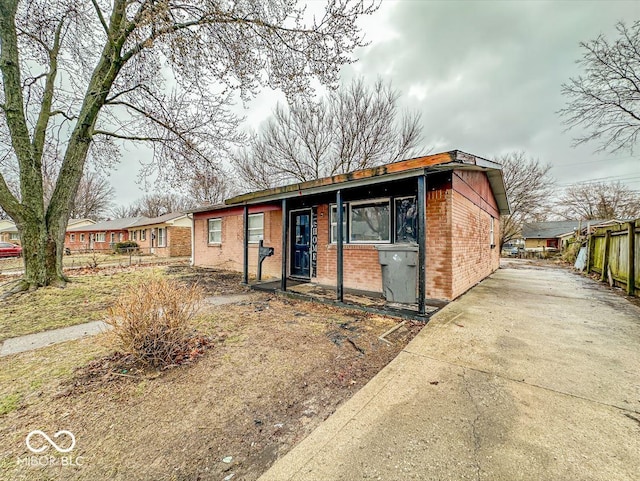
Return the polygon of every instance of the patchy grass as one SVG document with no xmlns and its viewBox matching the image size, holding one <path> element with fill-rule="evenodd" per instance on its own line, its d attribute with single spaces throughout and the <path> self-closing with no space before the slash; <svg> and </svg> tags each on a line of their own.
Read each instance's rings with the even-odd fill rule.
<svg viewBox="0 0 640 481">
<path fill-rule="evenodd" d="M 12 337 L 104 319 L 108 309 L 120 292 L 129 288 L 150 272 L 163 272 L 163 268 L 128 268 L 117 270 L 104 270 L 88 275 L 73 275 L 71 281 L 65 288 L 51 287 L 42 288 L 32 292 L 26 292 L 11 296 L 0 304 L 0 341 Z"/>
<path fill-rule="evenodd" d="M 194 364 L 167 370 L 120 370 L 110 363 L 109 333 L 0 359 L 0 399 L 12 395 L 11 410 L 0 417 L 0 460 L 0 478 L 37 480 L 54 479 L 188 480 L 220 480 L 233 474 L 233 479 L 255 480 L 279 457 L 285 454 L 388 363 L 421 328 L 409 323 L 390 335 L 391 347 L 377 338 L 399 321 L 395 319 L 253 292 L 248 299 L 231 304 L 207 307 L 195 321 L 198 331 L 213 338 L 215 345 Z M 83 458 L 82 466 L 63 468 L 19 465 L 15 459 L 29 455 L 24 442 L 26 435 L 35 428 L 51 434 L 63 429 L 71 431 L 78 442 L 72 454 Z M 221 460 L 231 455 L 230 464 Z"/>
</svg>

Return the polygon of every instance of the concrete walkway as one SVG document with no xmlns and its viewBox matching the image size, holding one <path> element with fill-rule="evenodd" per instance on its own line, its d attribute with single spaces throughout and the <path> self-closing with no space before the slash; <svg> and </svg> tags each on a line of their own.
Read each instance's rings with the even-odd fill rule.
<svg viewBox="0 0 640 481">
<path fill-rule="evenodd" d="M 38 333 L 6 339 L 0 346 L 0 357 L 42 348 L 50 345 L 99 334 L 108 330 L 112 327 L 102 321 L 93 321 L 87 323 L 56 329 L 45 331 Z M 251 297 L 251 294 L 236 294 L 238 295 L 215 296 L 207 297 L 203 300 L 205 304 L 217 306 L 222 305 L 245 301 Z"/>
<path fill-rule="evenodd" d="M 534 267 L 514 262 L 435 315 L 432 320 L 393 362 L 259 479 L 260 481 L 377 480 L 551 480 L 555 481 L 602 480 L 639 480 L 640 473 L 640 309 L 621 297 L 584 278 L 560 269 Z"/>
</svg>

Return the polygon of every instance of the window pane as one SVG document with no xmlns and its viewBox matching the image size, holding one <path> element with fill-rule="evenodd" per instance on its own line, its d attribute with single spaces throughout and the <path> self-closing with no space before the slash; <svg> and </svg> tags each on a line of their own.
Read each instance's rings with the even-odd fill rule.
<svg viewBox="0 0 640 481">
<path fill-rule="evenodd" d="M 261 212 L 261 214 L 255 214 L 249 215 L 248 221 L 249 235 L 249 242 L 257 242 L 263 239 L 263 228 L 264 216 Z"/>
<path fill-rule="evenodd" d="M 221 243 L 221 219 L 209 219 L 209 232 L 208 239 L 209 243 Z"/>
<path fill-rule="evenodd" d="M 396 236 L 396 243 L 417 243 L 418 240 L 417 235 L 417 212 L 416 197 L 412 197 L 410 198 L 396 199 L 395 202 Z"/>
<path fill-rule="evenodd" d="M 389 203 L 385 201 L 384 203 L 372 203 L 352 205 L 351 212 L 350 239 L 354 242 L 363 242 L 390 241 L 390 220 Z"/>
<path fill-rule="evenodd" d="M 337 205 L 332 205 L 331 208 L 330 220 L 331 226 L 331 237 L 330 242 L 334 243 L 337 242 Z M 342 228 L 343 236 L 343 242 L 348 242 L 347 235 L 347 205 L 343 203 L 343 224 Z"/>
</svg>

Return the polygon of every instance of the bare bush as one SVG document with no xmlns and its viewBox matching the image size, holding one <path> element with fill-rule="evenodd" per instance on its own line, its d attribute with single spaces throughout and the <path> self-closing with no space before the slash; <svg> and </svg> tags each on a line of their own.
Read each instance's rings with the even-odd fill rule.
<svg viewBox="0 0 640 481">
<path fill-rule="evenodd" d="M 124 292 L 110 309 L 110 318 L 106 321 L 112 326 L 120 348 L 144 364 L 156 367 L 165 367 L 172 364 L 188 350 L 193 332 L 191 321 L 198 310 L 202 299 L 202 292 L 197 285 L 188 286 L 162 277 L 153 277 L 140 283 L 132 290 Z"/>
</svg>

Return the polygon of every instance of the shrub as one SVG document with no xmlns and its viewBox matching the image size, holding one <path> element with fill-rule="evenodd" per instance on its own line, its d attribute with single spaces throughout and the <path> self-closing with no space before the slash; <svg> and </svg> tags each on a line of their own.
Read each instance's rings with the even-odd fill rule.
<svg viewBox="0 0 640 481">
<path fill-rule="evenodd" d="M 134 241 L 125 241 L 123 242 L 119 242 L 115 244 L 114 243 L 114 248 L 115 252 L 120 253 L 127 253 L 130 251 L 137 251 L 139 247 L 138 243 Z"/>
<path fill-rule="evenodd" d="M 191 322 L 201 303 L 202 295 L 200 288 L 196 285 L 189 286 L 158 276 L 143 280 L 131 290 L 121 294 L 110 310 L 110 316 L 107 322 L 112 325 L 120 348 L 142 363 L 156 367 L 164 367 L 176 363 L 176 359 L 181 358 L 189 348 L 193 332 Z"/>
<path fill-rule="evenodd" d="M 562 259 L 566 262 L 571 264 L 575 264 L 579 251 L 581 247 L 581 243 L 576 241 L 568 244 L 564 250 L 562 254 Z"/>
</svg>

